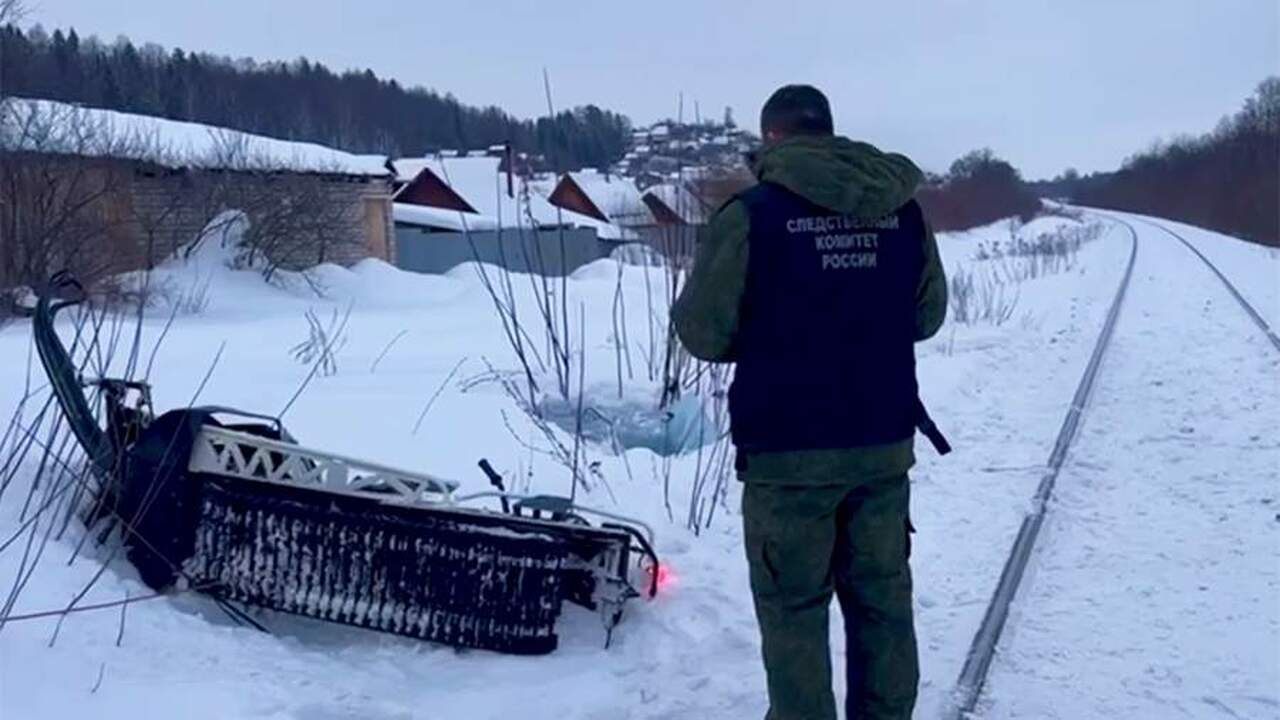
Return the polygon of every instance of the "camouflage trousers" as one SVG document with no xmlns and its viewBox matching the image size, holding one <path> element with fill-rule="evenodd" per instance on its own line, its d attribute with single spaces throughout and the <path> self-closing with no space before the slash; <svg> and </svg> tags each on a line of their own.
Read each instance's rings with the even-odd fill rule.
<svg viewBox="0 0 1280 720">
<path fill-rule="evenodd" d="M 794 486 L 748 482 L 744 488 L 743 511 L 750 579 L 761 636 L 770 705 L 766 720 L 836 720 L 829 641 L 829 609 L 833 593 L 837 597 L 845 620 L 847 694 L 845 707 L 848 720 L 910 719 L 916 698 L 919 674 L 912 608 L 912 582 L 908 561 L 910 552 L 909 483 L 906 475 L 855 486 Z"/>
</svg>

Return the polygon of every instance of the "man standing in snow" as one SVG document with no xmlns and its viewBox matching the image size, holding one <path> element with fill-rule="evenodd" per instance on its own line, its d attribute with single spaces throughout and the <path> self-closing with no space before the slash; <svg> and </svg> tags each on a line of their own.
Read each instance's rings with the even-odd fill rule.
<svg viewBox="0 0 1280 720">
<path fill-rule="evenodd" d="M 746 550 L 767 678 L 771 720 L 835 720 L 827 612 L 834 592 L 845 617 L 848 691 L 845 713 L 850 720 L 910 718 L 915 703 L 919 676 L 912 608 L 908 469 L 914 464 L 913 441 L 916 427 L 931 429 L 917 395 L 914 343 L 936 334 L 946 315 L 946 282 L 933 235 L 913 197 L 923 173 L 908 158 L 835 135 L 828 100 L 813 86 L 783 86 L 768 99 L 760 115 L 764 147 L 753 168 L 759 183 L 728 202 L 712 217 L 691 276 L 672 312 L 677 333 L 692 354 L 707 361 L 738 363 L 729 401 L 739 476 L 744 482 L 743 510 Z"/>
</svg>

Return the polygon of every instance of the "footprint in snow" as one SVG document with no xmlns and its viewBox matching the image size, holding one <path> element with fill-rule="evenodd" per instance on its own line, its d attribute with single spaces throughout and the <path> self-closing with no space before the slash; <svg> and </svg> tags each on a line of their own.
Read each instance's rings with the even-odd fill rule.
<svg viewBox="0 0 1280 720">
<path fill-rule="evenodd" d="M 317 704 L 309 704 L 298 708 L 293 711 L 293 719 L 298 720 L 413 720 L 412 712 L 405 710 L 397 710 L 389 711 L 366 705 L 356 707 L 350 706 L 336 706 Z"/>
</svg>

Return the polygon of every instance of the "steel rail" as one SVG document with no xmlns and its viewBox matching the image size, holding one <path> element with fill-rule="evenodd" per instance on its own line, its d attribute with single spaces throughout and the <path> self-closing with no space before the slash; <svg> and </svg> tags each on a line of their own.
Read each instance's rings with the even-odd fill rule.
<svg viewBox="0 0 1280 720">
<path fill-rule="evenodd" d="M 1138 249 L 1138 234 L 1131 224 L 1119 218 L 1110 218 L 1130 230 L 1132 244 L 1127 266 L 1109 309 L 1100 334 L 1057 437 L 1044 474 L 1034 496 L 1033 507 L 1024 518 L 1002 571 L 1000 579 L 973 640 L 949 703 L 945 707 L 943 717 L 949 720 L 962 720 L 973 713 L 979 700 L 1004 626 L 1042 525 L 1057 478 L 1071 445 L 1076 437 L 1104 355 L 1111 339 L 1134 270 Z"/>
<path fill-rule="evenodd" d="M 1209 268 L 1220 280 L 1246 313 L 1267 337 L 1276 350 L 1280 352 L 1280 336 L 1244 297 L 1230 280 L 1220 271 L 1218 267 L 1193 244 L 1180 234 L 1159 223 L 1143 218 L 1134 218 L 1163 231 L 1178 240 L 1205 263 Z"/>
</svg>

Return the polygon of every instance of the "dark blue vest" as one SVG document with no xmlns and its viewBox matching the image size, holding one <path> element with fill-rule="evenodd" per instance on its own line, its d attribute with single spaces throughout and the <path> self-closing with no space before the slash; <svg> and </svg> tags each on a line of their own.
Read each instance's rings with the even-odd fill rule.
<svg viewBox="0 0 1280 720">
<path fill-rule="evenodd" d="M 750 217 L 749 264 L 735 345 L 737 367 L 730 393 L 731 426 L 734 443 L 746 453 L 853 448 L 901 441 L 912 437 L 919 417 L 914 351 L 917 289 L 923 267 L 924 217 L 914 199 L 884 218 L 861 220 L 825 209 L 777 185 L 762 183 L 738 195 Z"/>
</svg>

